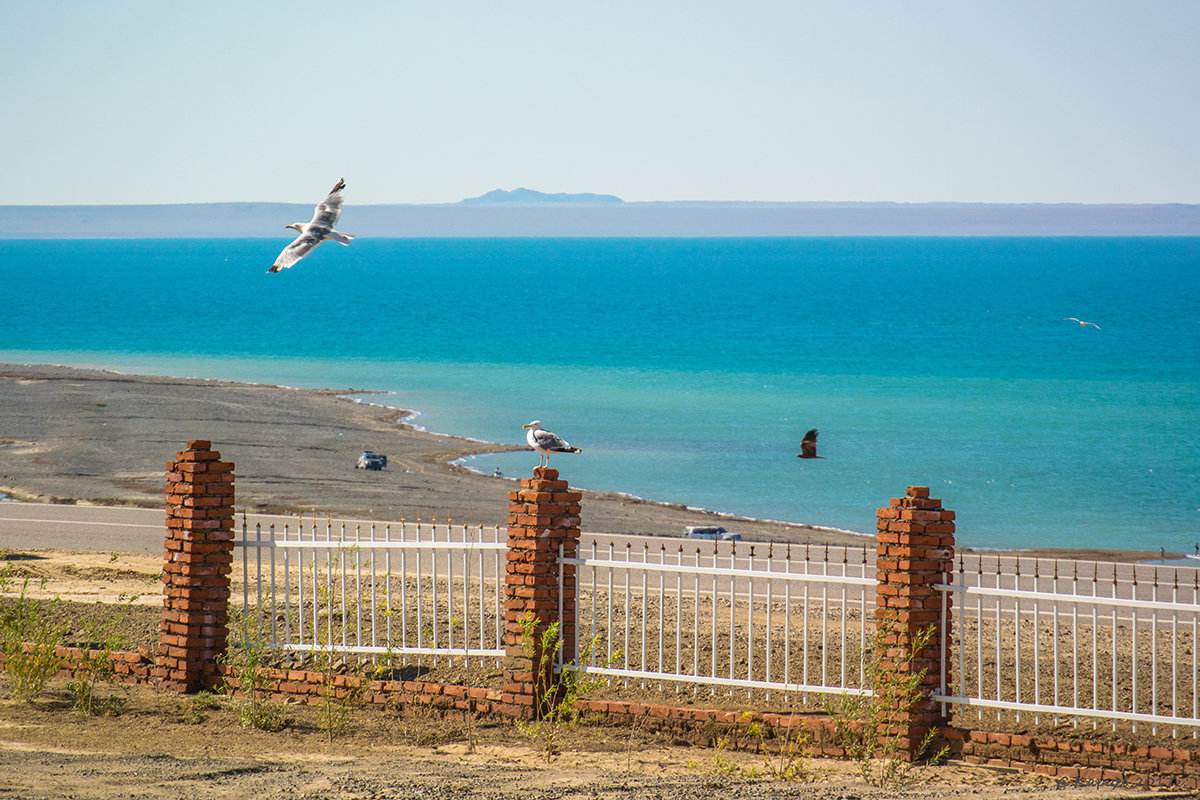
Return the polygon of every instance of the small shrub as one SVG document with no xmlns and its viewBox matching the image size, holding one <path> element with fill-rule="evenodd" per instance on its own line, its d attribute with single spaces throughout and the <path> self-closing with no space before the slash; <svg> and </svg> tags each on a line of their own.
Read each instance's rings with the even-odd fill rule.
<svg viewBox="0 0 1200 800">
<path fill-rule="evenodd" d="M 330 742 L 337 736 L 353 729 L 353 717 L 362 705 L 362 698 L 367 686 L 367 674 L 373 667 L 360 668 L 356 674 L 346 674 L 350 679 L 338 685 L 338 677 L 343 673 L 331 650 L 319 650 L 316 655 L 317 666 L 322 675 L 322 683 L 320 694 L 322 702 L 318 711 L 318 717 L 320 728 L 325 731 Z"/>
<path fill-rule="evenodd" d="M 283 704 L 272 699 L 274 684 L 264 660 L 264 652 L 261 647 L 251 642 L 248 636 L 243 635 L 243 647 L 228 649 L 219 658 L 219 662 L 227 668 L 227 675 L 220 687 L 221 692 L 234 698 L 239 719 L 243 726 L 266 731 L 279 731 L 290 723 Z M 231 610 L 231 629 L 247 630 L 247 619 Z"/>
<path fill-rule="evenodd" d="M 97 716 L 118 716 L 123 713 L 127 704 L 126 698 L 110 694 L 97 694 L 97 688 L 102 685 L 111 686 L 115 684 L 115 669 L 112 659 L 112 652 L 126 647 L 126 638 L 116 631 L 124 615 L 119 606 L 89 621 L 85 627 L 83 648 L 79 658 L 72 669 L 72 679 L 67 686 L 72 695 L 74 708 L 86 714 Z M 123 597 L 125 615 L 136 598 Z"/>
<path fill-rule="evenodd" d="M 202 691 L 188 698 L 180 716 L 181 720 L 188 724 L 202 724 L 207 718 L 206 710 L 219 710 L 221 706 L 220 699 L 208 691 Z"/>
<path fill-rule="evenodd" d="M 688 768 L 716 778 L 753 778 L 758 776 L 756 768 L 742 769 L 728 754 L 733 746 L 731 738 L 727 736 L 719 736 L 714 744 L 712 754 L 708 763 L 703 765 L 694 760 L 689 760 L 687 764 Z"/>
<path fill-rule="evenodd" d="M 750 726 L 749 734 L 758 736 L 762 755 L 762 771 L 765 776 L 774 780 L 788 782 L 806 781 L 809 775 L 805 760 L 807 756 L 807 738 L 799 729 L 792 727 L 776 730 L 774 741 L 769 745 L 762 725 L 755 723 Z"/>
<path fill-rule="evenodd" d="M 772 738 L 768 737 L 766 728 L 762 723 L 749 721 L 753 715 L 746 711 L 738 721 L 746 724 L 745 736 L 757 741 L 757 745 L 761 755 L 761 766 L 741 767 L 727 753 L 737 747 L 742 734 L 737 734 L 737 740 L 728 736 L 719 736 L 715 742 L 710 762 L 702 767 L 694 760 L 688 762 L 689 768 L 703 772 L 713 777 L 756 779 L 761 778 L 788 782 L 805 780 L 809 776 L 805 764 L 807 739 L 801 732 L 792 728 L 783 729 Z"/>
<path fill-rule="evenodd" d="M 878 625 L 869 650 L 864 656 L 864 671 L 868 687 L 873 690 L 874 696 L 843 695 L 826 701 L 826 710 L 834 722 L 836 738 L 858 764 L 860 775 L 869 785 L 887 788 L 909 787 L 918 780 L 917 761 L 908 761 L 901 757 L 900 744 L 892 733 L 899 714 L 908 712 L 921 699 L 919 689 L 927 670 L 912 671 L 911 667 L 917 653 L 927 646 L 936 633 L 935 626 L 931 625 L 918 631 L 902 650 L 902 656 L 890 660 L 899 665 L 896 669 L 883 670 L 878 653 L 883 651 L 884 638 L 895 625 L 895 616 L 888 616 Z M 918 748 L 916 757 L 928 754 L 937 732 L 931 729 Z M 927 763 L 935 763 L 945 758 L 947 747 L 928 758 Z"/>
<path fill-rule="evenodd" d="M 21 584 L 19 595 L 0 612 L 0 633 L 5 660 L 5 669 L 13 696 L 20 700 L 28 702 L 39 696 L 62 667 L 62 659 L 57 653 L 57 647 L 63 643 L 65 627 L 52 625 L 39 611 L 37 603 L 26 597 L 31 578 L 26 574 Z M 10 564 L 0 571 L 0 594 L 8 594 L 13 582 Z"/>
<path fill-rule="evenodd" d="M 518 720 L 516 724 L 523 733 L 541 744 L 544 759 L 548 762 L 559 752 L 558 744 L 564 730 L 578 724 L 580 716 L 575 703 L 602 683 L 603 679 L 590 678 L 576 666 L 587 661 L 595 644 L 595 640 L 584 646 L 577 659 L 563 666 L 557 682 L 551 686 L 540 687 L 532 721 Z M 560 622 L 555 622 L 546 627 L 538 638 L 536 634 L 536 620 L 528 613 L 522 621 L 522 641 L 527 651 L 534 654 L 533 671 L 536 683 L 552 675 L 553 666 L 563 646 Z"/>
</svg>

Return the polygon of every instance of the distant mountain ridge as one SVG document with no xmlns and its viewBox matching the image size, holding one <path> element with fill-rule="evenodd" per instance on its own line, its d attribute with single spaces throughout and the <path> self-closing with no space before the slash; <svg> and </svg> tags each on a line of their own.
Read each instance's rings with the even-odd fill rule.
<svg viewBox="0 0 1200 800">
<path fill-rule="evenodd" d="M 510 191 L 496 189 L 479 196 L 461 200 L 460 205 L 509 204 L 605 204 L 624 204 L 623 200 L 615 195 L 588 193 L 546 193 L 521 187 Z"/>
<path fill-rule="evenodd" d="M 499 191 L 456 203 L 346 205 L 338 228 L 361 237 L 388 238 L 615 237 L 713 237 L 960 236 L 1200 236 L 1200 204 L 1034 204 L 838 202 L 625 202 L 610 195 L 553 195 L 529 190 Z M 0 239 L 271 238 L 285 244 L 295 235 L 283 226 L 312 217 L 311 203 L 226 202 L 194 204 L 134 205 L 0 206 Z"/>
</svg>

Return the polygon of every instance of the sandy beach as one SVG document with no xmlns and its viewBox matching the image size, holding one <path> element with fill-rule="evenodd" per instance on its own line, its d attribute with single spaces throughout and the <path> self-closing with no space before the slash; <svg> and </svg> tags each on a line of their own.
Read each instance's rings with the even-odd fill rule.
<svg viewBox="0 0 1200 800">
<path fill-rule="evenodd" d="M 403 422 L 410 412 L 385 406 L 386 396 L 372 393 L 369 386 L 307 390 L 189 378 L 150 377 L 60 366 L 0 364 L 0 491 L 23 501 L 159 507 L 163 502 L 164 464 L 191 439 L 209 439 L 226 461 L 234 461 L 238 510 L 386 520 L 417 519 L 503 526 L 507 511 L 507 494 L 521 476 L 484 476 L 449 463 L 470 454 L 527 449 L 524 445 L 500 444 L 426 433 Z M 874 539 L 830 529 L 738 518 L 608 493 L 587 491 L 583 502 L 582 527 L 587 531 L 681 536 L 685 525 L 720 524 L 756 540 L 872 545 Z M 354 469 L 358 454 L 365 449 L 388 455 L 388 467 L 379 471 Z M 556 464 L 570 481 L 570 462 Z M 521 430 L 514 425 L 514 441 L 521 441 Z M 530 473 L 538 456 L 530 451 Z"/>
</svg>

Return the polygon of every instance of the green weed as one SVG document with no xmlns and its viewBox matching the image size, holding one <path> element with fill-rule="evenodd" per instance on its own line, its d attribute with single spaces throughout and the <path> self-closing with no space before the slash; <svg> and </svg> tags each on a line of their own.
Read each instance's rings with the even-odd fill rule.
<svg viewBox="0 0 1200 800">
<path fill-rule="evenodd" d="M 899 657 L 889 658 L 895 668 L 883 669 L 880 653 L 885 651 L 884 639 L 895 626 L 896 619 L 890 615 L 878 623 L 870 648 L 864 656 L 864 670 L 867 686 L 873 690 L 874 696 L 843 695 L 826 701 L 826 710 L 834 723 L 836 739 L 858 765 L 861 778 L 871 786 L 895 789 L 913 785 L 920 778 L 916 768 L 921 757 L 929 753 L 937 733 L 935 729 L 928 732 L 911 761 L 902 756 L 901 745 L 894 734 L 899 714 L 908 713 L 921 698 L 920 688 L 927 670 L 912 670 L 916 654 L 926 647 L 937 632 L 933 624 L 920 630 L 901 648 Z M 949 749 L 944 748 L 929 757 L 925 763 L 936 763 L 944 759 Z"/>
</svg>

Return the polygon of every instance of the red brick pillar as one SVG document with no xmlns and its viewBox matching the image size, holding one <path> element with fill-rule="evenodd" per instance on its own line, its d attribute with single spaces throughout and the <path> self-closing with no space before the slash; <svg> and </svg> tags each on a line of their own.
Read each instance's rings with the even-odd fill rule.
<svg viewBox="0 0 1200 800">
<path fill-rule="evenodd" d="M 186 450 L 177 453 L 175 462 L 166 462 L 166 530 L 164 561 L 164 599 L 159 650 L 154 673 L 162 687 L 185 693 L 214 687 L 218 674 L 215 659 L 226 650 L 228 631 L 228 608 L 233 547 L 234 493 L 233 463 L 220 461 L 220 452 L 212 450 L 210 441 L 189 440 Z"/>
<path fill-rule="evenodd" d="M 506 586 L 506 658 L 504 664 L 504 702 L 514 716 L 529 717 L 536 715 L 542 698 L 554 688 L 553 670 L 537 671 L 541 654 L 538 648 L 543 633 L 555 622 L 559 622 L 564 664 L 575 659 L 576 653 L 575 566 L 562 566 L 562 587 L 560 595 L 558 555 L 561 547 L 564 557 L 575 558 L 578 549 L 581 493 L 570 491 L 567 481 L 558 480 L 558 471 L 548 467 L 534 468 L 533 478 L 521 480 L 521 489 L 509 492 Z M 533 650 L 528 649 L 523 640 L 524 622 L 527 618 L 533 621 Z"/>
<path fill-rule="evenodd" d="M 953 569 L 955 523 L 953 511 L 943 509 L 939 499 L 929 497 L 929 487 L 909 486 L 905 497 L 891 499 L 889 507 L 878 509 L 876 625 L 881 637 L 876 654 L 884 670 L 892 669 L 902 674 L 926 671 L 916 693 L 917 701 L 907 710 L 898 711 L 893 718 L 895 735 L 900 739 L 901 750 L 912 760 L 923 756 L 918 751 L 922 740 L 931 728 L 944 726 L 947 722 L 940 704 L 930 699 L 930 694 L 939 687 L 943 649 L 949 645 L 942 638 L 942 594 L 933 585 L 947 581 Z M 914 654 L 910 663 L 907 659 L 915 635 L 932 625 L 932 635 L 926 646 Z M 947 597 L 945 628 L 948 634 L 950 608 Z M 881 697 L 880 702 L 896 704 L 897 700 Z"/>
</svg>

